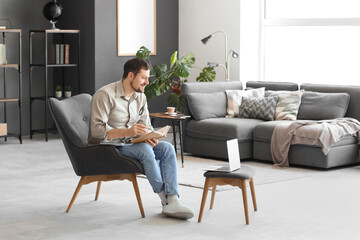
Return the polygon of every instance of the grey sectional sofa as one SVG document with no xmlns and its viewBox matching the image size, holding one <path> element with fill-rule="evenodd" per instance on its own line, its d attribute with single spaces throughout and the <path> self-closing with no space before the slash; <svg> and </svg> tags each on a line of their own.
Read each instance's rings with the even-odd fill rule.
<svg viewBox="0 0 360 240">
<path fill-rule="evenodd" d="M 186 113 L 192 115 L 191 119 L 186 121 L 183 128 L 184 150 L 185 152 L 200 156 L 227 159 L 226 141 L 234 138 L 238 138 L 241 159 L 253 159 L 263 161 L 272 161 L 270 149 L 270 141 L 274 128 L 279 121 L 265 121 L 257 119 L 231 118 L 225 118 L 227 101 L 225 90 L 242 90 L 242 82 L 236 82 L 191 83 L 185 83 L 182 87 L 182 94 L 191 96 L 192 101 L 191 106 L 187 105 Z M 328 155 L 323 154 L 321 147 L 313 145 L 292 145 L 289 152 L 289 161 L 290 165 L 299 165 L 323 168 L 328 168 L 360 162 L 358 141 L 355 137 L 349 136 L 344 137 L 333 146 Z M 294 91 L 300 89 L 307 91 L 326 93 L 347 93 L 351 96 L 345 117 L 351 117 L 360 120 L 360 87 L 354 86 L 344 86 L 308 84 L 299 85 L 294 83 L 266 82 L 247 82 L 246 87 L 251 88 L 265 87 L 266 90 L 283 90 Z M 304 99 L 302 112 L 304 116 L 311 116 L 312 112 L 316 106 L 306 105 L 306 99 Z M 336 107 L 341 111 L 342 104 L 333 103 L 332 107 Z M 326 106 L 318 106 L 322 108 L 326 108 Z"/>
</svg>

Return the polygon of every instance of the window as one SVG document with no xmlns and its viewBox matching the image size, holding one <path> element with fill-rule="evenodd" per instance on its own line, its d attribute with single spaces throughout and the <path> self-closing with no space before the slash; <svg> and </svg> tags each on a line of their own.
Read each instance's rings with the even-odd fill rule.
<svg viewBox="0 0 360 240">
<path fill-rule="evenodd" d="M 260 80 L 271 81 L 288 81 L 302 83 L 322 83 L 360 85 L 360 10 L 360 0 L 261 0 L 262 17 L 260 16 L 261 23 L 260 52 Z"/>
</svg>

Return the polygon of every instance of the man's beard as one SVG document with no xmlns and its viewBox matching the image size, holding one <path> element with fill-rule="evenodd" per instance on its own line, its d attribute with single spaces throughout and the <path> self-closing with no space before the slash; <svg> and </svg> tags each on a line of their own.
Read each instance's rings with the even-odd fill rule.
<svg viewBox="0 0 360 240">
<path fill-rule="evenodd" d="M 137 90 L 134 86 L 132 81 L 131 84 L 131 86 L 134 91 L 140 93 L 144 93 L 143 89 L 142 91 L 141 88 L 143 86 L 140 86 Z M 145 84 L 144 88 L 144 90 L 146 86 Z"/>
</svg>

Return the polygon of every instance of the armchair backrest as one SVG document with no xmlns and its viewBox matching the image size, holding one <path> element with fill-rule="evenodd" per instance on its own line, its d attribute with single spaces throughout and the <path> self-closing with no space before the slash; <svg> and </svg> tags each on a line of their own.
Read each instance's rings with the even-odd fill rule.
<svg viewBox="0 0 360 240">
<path fill-rule="evenodd" d="M 89 129 L 89 125 L 91 109 L 91 103 L 92 97 L 88 94 L 80 94 L 64 100 L 59 100 L 54 98 L 50 98 L 49 106 L 55 122 L 57 126 L 65 145 L 67 145 L 66 141 L 70 141 L 75 146 L 80 148 L 86 146 L 86 142 L 88 137 Z"/>
</svg>

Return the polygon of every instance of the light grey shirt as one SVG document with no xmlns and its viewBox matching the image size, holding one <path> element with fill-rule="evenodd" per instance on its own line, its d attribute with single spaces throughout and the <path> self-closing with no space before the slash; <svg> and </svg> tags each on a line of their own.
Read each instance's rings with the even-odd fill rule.
<svg viewBox="0 0 360 240">
<path fill-rule="evenodd" d="M 122 80 L 115 82 L 107 85 L 99 89 L 93 96 L 91 106 L 90 129 L 88 141 L 88 144 L 97 144 L 106 138 L 107 132 L 113 129 L 124 129 L 132 127 L 134 124 L 139 123 L 143 124 L 149 128 L 147 129 L 153 130 L 151 123 L 147 106 L 147 102 L 145 94 L 136 92 L 128 99 L 125 98 L 123 89 Z"/>
</svg>

